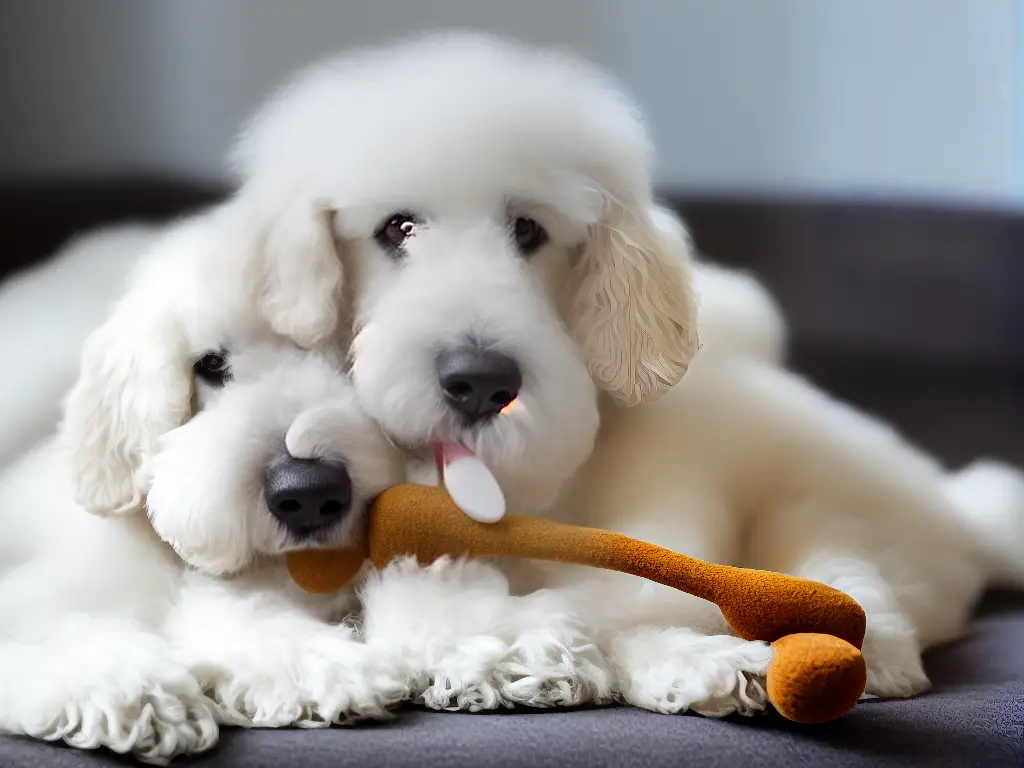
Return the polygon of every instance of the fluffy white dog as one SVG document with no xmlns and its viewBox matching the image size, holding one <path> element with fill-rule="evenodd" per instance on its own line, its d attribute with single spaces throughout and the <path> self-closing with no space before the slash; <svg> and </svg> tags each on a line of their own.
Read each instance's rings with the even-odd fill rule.
<svg viewBox="0 0 1024 768">
<path fill-rule="evenodd" d="M 307 310 L 276 330 L 312 343 L 352 327 L 350 364 L 360 403 L 414 459 L 412 477 L 436 483 L 432 456 L 437 448 L 459 443 L 491 466 L 515 512 L 553 516 L 619 531 L 709 560 L 775 569 L 823 581 L 854 595 L 868 613 L 869 696 L 906 696 L 926 688 L 921 649 L 957 636 L 980 590 L 1000 577 L 1019 585 L 1024 575 L 1024 483 L 1016 470 L 987 462 L 952 476 L 885 426 L 834 402 L 779 366 L 782 333 L 772 304 L 738 282 L 699 356 L 689 241 L 677 220 L 652 200 L 649 142 L 635 106 L 603 73 L 570 56 L 476 35 L 433 36 L 331 59 L 300 74 L 253 120 L 238 147 L 242 206 L 276 233 L 252 251 L 289 274 L 290 301 Z M 617 686 L 628 702 L 659 711 L 748 712 L 762 708 L 769 647 L 733 638 L 713 606 L 637 579 L 563 568 L 443 564 L 424 571 L 405 563 L 389 568 L 366 592 L 366 641 L 412 663 L 412 688 L 429 706 L 472 709 L 519 703 L 546 706 L 606 700 Z"/>
<path fill-rule="evenodd" d="M 514 669 L 499 640 L 481 634 L 478 645 L 492 647 L 487 659 L 466 655 L 470 668 L 458 671 L 458 645 L 430 645 L 451 657 L 405 669 L 404 645 L 379 644 L 369 653 L 347 629 L 330 626 L 352 604 L 349 592 L 330 600 L 311 600 L 291 588 L 274 556 L 287 548 L 344 543 L 359 522 L 362 502 L 400 477 L 395 452 L 357 410 L 333 360 L 350 343 L 349 309 L 332 261 L 290 259 L 311 247 L 315 255 L 333 251 L 332 236 L 306 198 L 295 199 L 292 214 L 277 218 L 251 206 L 251 186 L 245 198 L 164 230 L 146 225 L 117 226 L 76 239 L 49 262 L 0 288 L 0 318 L 23 330 L 1 338 L 8 356 L 22 361 L 4 399 L 2 459 L 6 464 L 49 430 L 62 392 L 81 374 L 68 401 L 60 442 L 51 438 L 6 469 L 0 490 L 0 731 L 130 752 L 155 761 L 210 746 L 220 722 L 261 725 L 318 724 L 383 715 L 387 705 L 408 694 L 408 679 L 446 685 L 436 672 L 444 668 L 458 691 L 497 673 L 509 676 L 501 696 L 488 700 L 545 703 L 549 688 L 565 676 L 560 644 L 569 636 L 589 637 L 574 617 L 549 615 L 546 594 L 498 601 L 506 587 L 487 565 L 465 574 L 442 566 L 430 572 L 440 579 L 479 573 L 479 582 L 459 585 L 461 597 L 478 588 L 481 601 L 467 600 L 441 620 L 445 632 L 460 630 L 459 611 L 487 612 L 517 646 L 532 652 Z M 287 458 L 343 460 L 352 490 L 351 514 L 307 538 L 290 533 L 261 496 L 264 478 Z M 706 266 L 697 277 L 712 300 L 702 321 L 712 342 L 773 357 L 779 347 L 770 299 L 745 275 Z M 581 679 L 600 681 L 599 699 L 610 692 L 605 660 L 588 641 L 571 649 L 586 661 Z M 145 251 L 143 262 L 105 325 L 90 336 L 80 362 L 81 343 L 122 293 L 126 275 Z M 671 215 L 652 209 L 670 231 L 679 226 Z M 373 615 L 388 616 L 390 609 L 383 594 Z M 63 312 L 52 315 L 53 297 L 61 297 Z"/>
<path fill-rule="evenodd" d="M 280 553 L 307 547 L 344 546 L 360 533 L 368 501 L 401 478 L 400 456 L 358 406 L 336 343 L 306 351 L 271 330 L 268 319 L 253 309 L 252 294 L 270 299 L 278 292 L 274 272 L 240 272 L 234 250 L 247 226 L 226 207 L 177 224 L 144 257 L 126 295 L 84 346 L 81 373 L 68 398 L 62 431 L 11 466 L 0 481 L 0 732 L 63 740 L 78 747 L 104 746 L 156 762 L 209 747 L 216 741 L 218 724 L 320 726 L 385 715 L 387 706 L 405 697 L 407 674 L 390 658 L 380 663 L 343 620 L 353 604 L 352 591 L 314 599 L 290 582 Z"/>
<path fill-rule="evenodd" d="M 854 595 L 868 611 L 869 694 L 906 696 L 926 687 L 920 650 L 956 635 L 985 584 L 1024 582 L 1024 484 L 1016 470 L 985 462 L 952 476 L 884 426 L 832 401 L 780 367 L 784 334 L 775 306 L 755 282 L 728 271 L 692 265 L 686 231 L 651 196 L 648 141 L 635 108 L 616 86 L 583 61 L 479 36 L 456 34 L 358 53 L 316 66 L 298 77 L 253 121 L 238 149 L 242 191 L 222 208 L 175 226 L 148 256 L 110 319 L 87 343 L 59 442 L 46 443 L 10 469 L 0 485 L 0 730 L 133 751 L 153 761 L 209 746 L 219 723 L 318 725 L 384 715 L 389 704 L 411 695 L 434 707 L 480 709 L 517 703 L 548 706 L 607 700 L 614 695 L 656 711 L 752 712 L 765 706 L 762 678 L 771 649 L 733 637 L 711 605 L 629 577 L 528 563 L 395 563 L 364 589 L 364 643 L 340 620 L 352 604 L 350 592 L 316 600 L 298 592 L 280 567 L 280 553 L 297 547 L 343 545 L 357 534 L 367 499 L 402 477 L 402 447 L 411 477 L 437 483 L 432 457 L 437 446 L 460 443 L 483 459 L 501 481 L 512 510 L 612 528 L 700 557 L 786 571 L 828 582 Z M 338 371 L 346 352 L 352 383 Z"/>
</svg>

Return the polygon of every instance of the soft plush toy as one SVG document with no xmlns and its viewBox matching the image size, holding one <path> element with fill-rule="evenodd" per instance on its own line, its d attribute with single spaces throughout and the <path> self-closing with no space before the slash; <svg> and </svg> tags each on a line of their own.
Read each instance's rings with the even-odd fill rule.
<svg viewBox="0 0 1024 768">
<path fill-rule="evenodd" d="M 367 557 L 380 569 L 398 556 L 412 555 L 425 564 L 446 555 L 480 557 L 512 556 L 586 565 L 628 573 L 661 583 L 715 603 L 739 637 L 773 643 L 774 659 L 768 671 L 767 692 L 776 710 L 790 720 L 806 724 L 825 722 L 839 717 L 855 705 L 866 686 L 866 669 L 860 650 L 867 620 L 861 607 L 852 598 L 821 583 L 775 573 L 710 564 L 608 531 L 578 527 L 540 519 L 509 516 L 489 525 L 467 518 L 443 489 L 403 484 L 384 492 L 373 505 L 365 550 L 310 550 L 289 554 L 288 566 L 293 579 L 310 593 L 332 593 L 355 577 Z"/>
</svg>

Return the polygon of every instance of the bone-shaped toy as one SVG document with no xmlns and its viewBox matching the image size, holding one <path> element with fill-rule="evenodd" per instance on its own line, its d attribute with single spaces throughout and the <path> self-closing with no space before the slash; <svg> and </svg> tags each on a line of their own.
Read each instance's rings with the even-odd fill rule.
<svg viewBox="0 0 1024 768">
<path fill-rule="evenodd" d="M 402 484 L 383 493 L 372 506 L 365 549 L 300 551 L 288 554 L 287 562 L 292 578 L 308 592 L 334 593 L 354 578 L 367 558 L 379 569 L 401 555 L 412 555 L 425 564 L 444 556 L 519 557 L 591 566 L 637 575 L 716 603 L 739 637 L 773 643 L 774 657 L 767 675 L 767 691 L 774 708 L 786 718 L 806 725 L 836 719 L 854 706 L 866 687 L 866 669 L 860 650 L 867 622 L 862 607 L 846 594 L 817 582 L 770 572 L 711 564 L 609 531 L 569 525 L 541 519 L 509 516 L 491 525 L 470 520 L 441 488 Z"/>
</svg>

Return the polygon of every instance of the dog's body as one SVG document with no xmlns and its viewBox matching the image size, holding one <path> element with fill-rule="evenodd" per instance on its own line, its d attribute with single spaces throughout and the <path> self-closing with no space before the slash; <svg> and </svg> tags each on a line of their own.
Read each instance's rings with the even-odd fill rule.
<svg viewBox="0 0 1024 768">
<path fill-rule="evenodd" d="M 336 347 L 307 352 L 272 332 L 233 284 L 230 250 L 221 236 L 231 216 L 216 210 L 172 226 L 144 258 L 127 294 L 86 344 L 81 375 L 68 400 L 60 439 L 49 438 L 7 469 L 0 486 L 0 731 L 66 741 L 78 747 L 104 746 L 155 761 L 208 748 L 216 741 L 218 724 L 323 726 L 384 713 L 406 694 L 400 665 L 376 662 L 351 626 L 339 624 L 356 603 L 351 589 L 324 598 L 307 595 L 290 580 L 280 553 L 302 546 L 344 546 L 360 533 L 369 499 L 402 478 L 400 458 L 356 404 Z M 294 530 L 272 508 L 271 476 L 280 493 L 302 494 L 293 468 L 334 473 L 339 513 L 309 532 Z"/>
<path fill-rule="evenodd" d="M 869 694 L 908 695 L 925 687 L 921 647 L 956 636 L 980 590 L 998 578 L 1020 585 L 1024 485 L 1016 471 L 992 464 L 952 476 L 876 422 L 830 400 L 782 368 L 784 331 L 771 298 L 745 276 L 693 264 L 686 232 L 651 196 L 647 139 L 632 104 L 598 72 L 576 60 L 473 36 L 454 36 L 357 54 L 320 65 L 301 76 L 252 123 L 238 153 L 241 189 L 225 206 L 172 229 L 149 257 L 128 295 L 86 345 L 81 374 L 67 402 L 62 457 L 49 445 L 13 468 L 0 489 L 0 615 L 22 617 L 0 625 L 0 728 L 87 745 L 101 743 L 158 758 L 207 746 L 214 722 L 308 723 L 381 715 L 389 702 L 407 695 L 439 708 L 476 709 L 512 704 L 549 706 L 609 700 L 618 690 L 631 703 L 664 712 L 747 713 L 763 708 L 768 646 L 734 638 L 712 606 L 627 577 L 527 563 L 397 563 L 370 577 L 363 590 L 363 646 L 337 620 L 349 596 L 312 602 L 286 581 L 280 553 L 302 545 L 273 524 L 257 478 L 279 456 L 343 456 L 362 500 L 402 475 L 392 447 L 404 448 L 408 477 L 437 483 L 434 449 L 455 442 L 475 452 L 501 480 L 511 511 L 609 527 L 697 556 L 818 578 L 854 594 L 868 612 Z M 239 348 L 237 380 L 196 400 L 188 372 L 223 344 Z M 64 683 L 47 689 L 52 655 L 69 659 Z M 322 544 L 344 542 L 354 531 L 344 525 Z M 45 647 L 32 641 L 57 625 L 63 629 Z M 346 353 L 351 385 L 335 370 Z M 28 604 L 51 606 L 33 618 Z M 118 717 L 97 717 L 117 704 Z"/>
<path fill-rule="evenodd" d="M 241 201 L 291 235 L 258 252 L 322 281 L 306 306 L 329 327 L 336 321 L 321 283 L 328 274 L 352 320 L 352 378 L 363 406 L 415 460 L 412 478 L 435 483 L 434 449 L 455 442 L 476 453 L 495 472 L 514 512 L 555 516 L 616 529 L 699 557 L 786 571 L 826 581 L 855 595 L 868 612 L 869 695 L 909 695 L 926 687 L 920 649 L 958 634 L 976 597 L 998 573 L 1020 580 L 1024 564 L 1024 481 L 1016 470 L 991 463 L 952 476 L 880 424 L 830 400 L 780 367 L 784 334 L 773 306 L 728 273 L 705 274 L 705 285 L 722 289 L 707 318 L 704 350 L 696 356 L 697 309 L 690 244 L 681 224 L 651 197 L 649 146 L 635 108 L 605 76 L 579 60 L 483 37 L 455 34 L 355 54 L 316 65 L 295 79 L 251 123 L 238 148 Z M 544 706 L 604 699 L 617 678 L 627 701 L 662 711 L 748 712 L 765 706 L 762 681 L 770 649 L 731 637 L 716 609 L 637 581 L 512 563 L 500 574 L 479 564 L 423 572 L 405 567 L 386 570 L 367 590 L 366 638 L 412 660 L 420 673 L 413 687 L 433 706 L 472 708 L 522 702 Z M 500 605 L 509 592 L 525 594 L 520 613 L 473 610 L 483 604 Z M 411 122 L 386 119 L 393 94 Z M 332 235 L 313 236 L 326 221 Z"/>
<path fill-rule="evenodd" d="M 853 595 L 867 611 L 868 696 L 897 697 L 925 692 L 929 683 L 921 662 L 922 650 L 959 637 L 981 592 L 989 585 L 1024 587 L 1022 561 L 1024 486 L 1017 470 L 985 460 L 952 475 L 880 422 L 832 400 L 789 372 L 746 356 L 700 354 L 681 383 L 658 402 L 627 411 L 608 406 L 594 452 L 546 514 L 575 524 L 606 528 L 711 561 L 784 572 L 824 582 Z M 503 564 L 505 578 L 482 574 L 483 566 L 474 564 L 442 574 L 391 569 L 372 585 L 367 598 L 368 641 L 400 645 L 403 659 L 428 646 L 436 665 L 419 678 L 423 697 L 432 705 L 470 709 L 492 703 L 550 706 L 603 700 L 612 688 L 629 703 L 669 714 L 690 709 L 709 715 L 756 712 L 767 704 L 762 683 L 771 655 L 765 644 L 737 640 L 711 604 L 632 577 L 554 565 L 516 562 Z M 435 647 L 424 644 L 425 626 L 417 605 L 459 620 L 436 628 Z M 533 592 L 530 598 L 513 599 L 500 616 L 466 609 Z M 474 662 L 491 671 L 483 679 L 467 678 L 464 668 Z M 527 699 L 513 670 L 530 679 Z M 491 656 L 500 638 L 501 662 Z M 401 642 L 409 634 L 419 639 L 415 645 Z"/>
<path fill-rule="evenodd" d="M 126 276 L 139 257 L 160 236 L 160 227 L 141 222 L 108 227 L 74 237 L 53 256 L 37 266 L 6 279 L 0 286 L 0 358 L 19 363 L 9 365 L 5 396 L 0 403 L 0 466 L 13 460 L 51 432 L 59 416 L 60 400 L 75 381 L 81 347 L 89 332 L 101 322 L 107 309 L 122 294 Z"/>
<path fill-rule="evenodd" d="M 953 476 L 881 423 L 834 401 L 790 373 L 757 360 L 713 355 L 696 358 L 685 380 L 660 401 L 633 412 L 612 412 L 604 422 L 595 453 L 574 482 L 565 504 L 575 522 L 609 528 L 708 560 L 788 573 L 827 583 L 855 597 L 870 617 L 864 651 L 869 673 L 867 693 L 873 696 L 906 696 L 926 690 L 927 679 L 920 663 L 921 650 L 959 636 L 982 589 L 1015 568 L 1009 583 L 1023 585 L 1020 518 L 1024 503 L 1024 485 L 1018 472 L 994 463 L 981 462 Z M 725 635 L 726 627 L 709 605 L 669 590 L 621 578 L 600 579 L 577 572 L 548 582 L 570 590 L 576 608 L 609 633 L 605 639 L 626 700 L 663 711 L 675 711 L 688 695 L 701 702 L 694 680 L 702 669 L 707 640 L 689 637 L 671 628 L 694 627 Z M 1015 544 L 995 550 L 992 535 L 1015 536 Z M 736 663 L 742 663 L 744 649 L 736 646 Z M 740 667 L 757 676 L 764 670 Z"/>
</svg>

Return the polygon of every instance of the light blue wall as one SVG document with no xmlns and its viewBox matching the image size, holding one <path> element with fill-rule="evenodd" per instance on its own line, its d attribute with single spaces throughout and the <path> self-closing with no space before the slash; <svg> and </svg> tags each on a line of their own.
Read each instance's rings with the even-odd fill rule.
<svg viewBox="0 0 1024 768">
<path fill-rule="evenodd" d="M 1018 0 L 696 0 L 635 0 L 611 6 L 620 15 L 613 27 L 627 34 L 613 50 L 618 69 L 624 73 L 648 110 L 661 152 L 661 179 L 682 188 L 810 192 L 1020 201 L 1022 187 L 1014 169 L 1015 150 L 1021 145 L 1018 29 L 1022 12 Z"/>
<path fill-rule="evenodd" d="M 5 127 L 0 149 L 0 176 L 71 172 L 153 170 L 203 177 L 219 177 L 224 151 L 241 117 L 289 70 L 332 49 L 383 39 L 427 26 L 480 26 L 533 40 L 570 45 L 614 68 L 647 110 L 660 152 L 659 181 L 681 191 L 893 196 L 1024 205 L 1024 0 L 445 0 L 90 0 L 64 3 L 6 3 L 0 11 L 0 63 L 9 75 L 0 82 Z"/>
<path fill-rule="evenodd" d="M 244 0 L 68 0 L 58 3 L 37 0 L 0 3 L 0 102 L 3 138 L 0 142 L 0 176 L 41 173 L 154 170 L 201 177 L 220 177 L 225 150 L 241 120 L 288 72 L 336 49 L 380 40 L 430 26 L 459 24 L 488 28 L 548 43 L 565 44 L 591 54 L 591 25 L 585 21 L 589 0 Z"/>
</svg>

